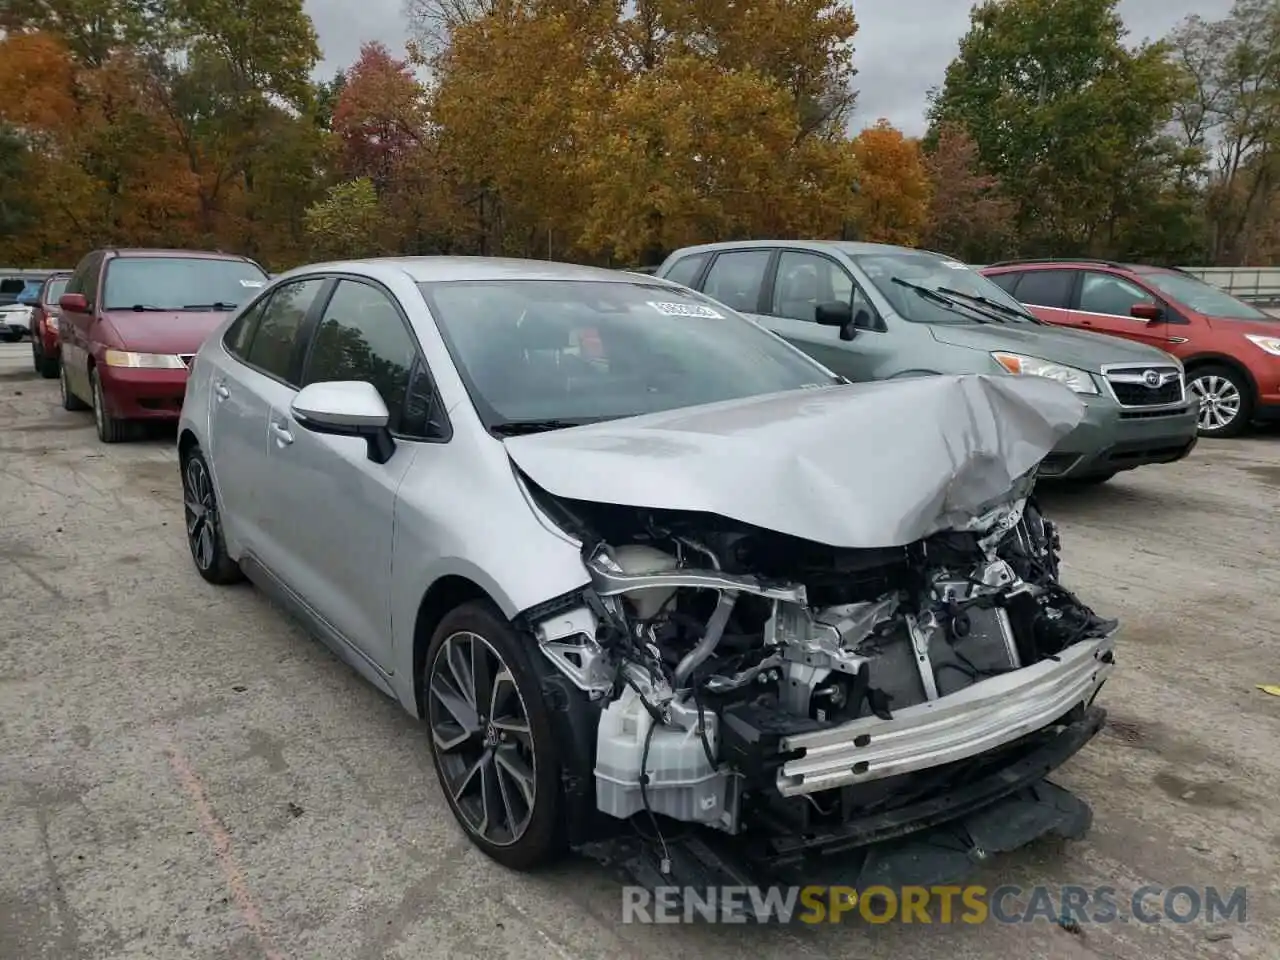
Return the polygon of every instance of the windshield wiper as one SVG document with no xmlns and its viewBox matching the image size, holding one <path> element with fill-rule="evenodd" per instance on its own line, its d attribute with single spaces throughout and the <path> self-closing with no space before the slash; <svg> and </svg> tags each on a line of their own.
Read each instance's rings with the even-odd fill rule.
<svg viewBox="0 0 1280 960">
<path fill-rule="evenodd" d="M 237 304 L 228 302 L 216 301 L 216 302 L 204 304 L 187 304 L 182 307 L 183 310 L 230 310 L 235 308 Z"/>
<path fill-rule="evenodd" d="M 949 296 L 961 298 L 967 301 L 971 301 L 981 304 L 986 307 L 1025 322 L 1040 324 L 1043 323 L 1027 311 L 1017 309 L 984 296 L 972 294 L 945 287 L 939 287 L 938 291 Z"/>
<path fill-rule="evenodd" d="M 914 291 L 923 298 L 939 304 L 954 311 L 968 310 L 967 316 L 979 323 L 1003 322 L 994 320 L 989 316 L 971 305 L 958 301 L 931 288 L 905 280 L 895 276 L 890 278 L 891 282 Z"/>
<path fill-rule="evenodd" d="M 160 306 L 148 304 L 135 304 L 127 308 L 121 307 L 108 307 L 107 310 L 122 310 L 127 309 L 136 312 L 171 312 L 174 308 Z"/>
<path fill-rule="evenodd" d="M 491 432 L 499 436 L 517 436 L 525 434 L 537 433 L 569 428 L 597 422 L 607 418 L 597 418 L 549 419 L 540 419 L 500 421 L 490 427 Z"/>
</svg>

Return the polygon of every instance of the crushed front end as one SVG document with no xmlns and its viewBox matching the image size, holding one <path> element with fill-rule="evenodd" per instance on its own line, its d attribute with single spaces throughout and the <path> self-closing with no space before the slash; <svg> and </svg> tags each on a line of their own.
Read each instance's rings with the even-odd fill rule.
<svg viewBox="0 0 1280 960">
<path fill-rule="evenodd" d="M 1078 836 L 1089 826 L 1088 808 L 1043 778 L 1087 743 L 1103 724 L 1093 700 L 1112 669 L 1115 622 L 1100 618 L 1058 581 L 1058 535 L 1028 492 L 1029 480 L 1011 498 L 962 525 L 898 548 L 838 549 L 710 515 L 568 501 L 533 490 L 541 510 L 581 540 L 591 587 L 531 615 L 529 627 L 577 702 L 577 723 L 595 727 L 576 749 L 592 751 L 590 777 L 568 778 L 606 823 L 631 822 L 646 841 L 628 848 L 633 871 L 662 877 L 685 861 L 722 878 L 803 875 L 811 883 L 816 863 L 831 864 L 831 854 L 860 850 L 863 870 L 886 872 L 867 852 L 880 841 L 950 830 L 941 846 L 969 861 L 1049 832 Z M 940 860 L 903 882 L 933 878 Z"/>
</svg>

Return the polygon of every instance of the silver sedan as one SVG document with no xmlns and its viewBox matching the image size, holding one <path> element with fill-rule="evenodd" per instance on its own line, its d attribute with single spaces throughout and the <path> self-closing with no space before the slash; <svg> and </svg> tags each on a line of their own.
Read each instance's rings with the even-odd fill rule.
<svg viewBox="0 0 1280 960">
<path fill-rule="evenodd" d="M 852 386 L 755 323 L 691 289 L 643 275 L 541 262 L 472 258 L 412 258 L 321 264 L 283 273 L 216 330 L 193 361 L 178 434 L 188 540 L 199 575 L 216 584 L 251 578 L 371 682 L 429 725 L 435 767 L 455 817 L 477 847 L 511 868 L 531 868 L 570 846 L 589 850 L 639 816 L 667 868 L 677 836 L 755 837 L 773 862 L 780 846 L 803 854 L 850 843 L 887 810 L 919 830 L 944 818 L 915 807 L 960 783 L 994 776 L 1000 788 L 955 806 L 955 817 L 1026 789 L 1089 740 L 1102 721 L 1091 701 L 1110 670 L 1113 628 L 1056 581 L 1056 539 L 1030 494 L 1037 463 L 1083 416 L 1079 401 L 1059 384 L 1034 378 L 941 377 Z M 1032 755 L 1034 775 L 1009 773 Z"/>
</svg>

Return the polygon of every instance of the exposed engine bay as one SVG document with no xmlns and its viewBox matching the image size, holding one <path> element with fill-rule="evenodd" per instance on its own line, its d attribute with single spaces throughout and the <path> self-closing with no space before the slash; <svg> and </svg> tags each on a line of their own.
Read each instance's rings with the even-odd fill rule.
<svg viewBox="0 0 1280 960">
<path fill-rule="evenodd" d="M 1111 669 L 1115 622 L 1102 619 L 1059 582 L 1059 544 L 1055 527 L 1041 513 L 1026 484 L 1021 493 L 963 526 L 901 547 L 841 550 L 715 516 L 564 500 L 533 488 L 537 504 L 557 526 L 580 539 L 592 586 L 529 620 L 543 653 L 598 710 L 594 772 L 595 807 L 608 817 L 661 816 L 734 835 L 815 836 L 856 818 L 938 794 L 1016 756 L 1018 747 L 1088 707 Z"/>
</svg>

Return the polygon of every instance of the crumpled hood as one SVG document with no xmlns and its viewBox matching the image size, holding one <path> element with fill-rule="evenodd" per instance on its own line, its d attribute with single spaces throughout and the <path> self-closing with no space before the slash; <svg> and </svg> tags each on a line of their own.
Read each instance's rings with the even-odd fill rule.
<svg viewBox="0 0 1280 960">
<path fill-rule="evenodd" d="M 532 481 L 553 495 L 572 499 L 642 507 L 704 512 L 836 547 L 859 548 L 898 546 L 964 523 L 1012 491 L 1020 479 L 1083 419 L 1084 405 L 1068 388 L 1045 377 L 935 376 L 774 394 L 505 439 L 510 458 Z"/>
<path fill-rule="evenodd" d="M 1071 366 L 1093 373 L 1100 373 L 1102 365 L 1119 363 L 1150 364 L 1169 363 L 1169 355 L 1155 347 L 1114 336 L 1045 324 L 933 324 L 930 331 L 938 342 L 985 351 L 1006 351 Z"/>
</svg>

